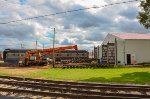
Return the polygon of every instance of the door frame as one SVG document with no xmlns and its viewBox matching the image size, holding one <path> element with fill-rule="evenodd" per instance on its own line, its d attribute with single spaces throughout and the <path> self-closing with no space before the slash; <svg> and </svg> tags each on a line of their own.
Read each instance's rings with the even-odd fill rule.
<svg viewBox="0 0 150 99">
<path fill-rule="evenodd" d="M 128 65 L 132 64 L 131 63 L 131 54 L 126 54 L 127 64 Z"/>
</svg>

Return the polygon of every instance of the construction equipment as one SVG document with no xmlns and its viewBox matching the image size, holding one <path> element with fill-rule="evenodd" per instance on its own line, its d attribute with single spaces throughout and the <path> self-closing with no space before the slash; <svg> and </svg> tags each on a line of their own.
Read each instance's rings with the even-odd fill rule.
<svg viewBox="0 0 150 99">
<path fill-rule="evenodd" d="M 18 64 L 19 66 L 24 65 L 22 66 L 35 65 L 43 65 L 48 63 L 48 61 L 54 61 L 47 58 L 45 60 L 44 56 L 47 54 L 50 54 L 54 52 L 59 52 L 69 49 L 73 49 L 78 50 L 77 45 L 73 45 L 75 46 L 71 46 L 59 47 L 53 49 L 53 48 L 44 49 L 40 49 L 30 50 L 26 52 L 24 57 L 19 59 Z"/>
</svg>

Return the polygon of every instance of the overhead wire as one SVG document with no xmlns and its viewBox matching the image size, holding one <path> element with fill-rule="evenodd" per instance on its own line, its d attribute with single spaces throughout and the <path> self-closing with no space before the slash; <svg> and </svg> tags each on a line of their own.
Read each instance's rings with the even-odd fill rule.
<svg viewBox="0 0 150 99">
<path fill-rule="evenodd" d="M 131 1 L 121 2 L 117 3 L 113 3 L 101 6 L 96 6 L 84 8 L 80 9 L 70 10 L 56 13 L 44 15 L 38 16 L 27 18 L 22 19 L 18 20 L 11 21 L 7 22 L 1 23 L 0 24 L 6 24 L 18 22 L 26 20 L 29 20 L 43 17 L 56 15 L 61 14 L 70 13 L 68 12 L 72 13 L 70 12 L 75 12 L 85 10 L 93 9 L 94 7 L 94 9 L 101 8 L 109 6 L 117 5 L 127 3 L 138 1 L 140 0 L 133 0 Z"/>
<path fill-rule="evenodd" d="M 4 2 L 7 2 L 7 7 L 6 5 L 4 5 L 0 6 L 0 8 L 11 7 L 12 7 L 13 4 L 16 8 L 17 6 L 17 9 L 13 9 L 13 11 L 17 11 L 21 10 L 21 12 L 25 10 L 24 9 L 26 10 L 28 8 L 34 8 L 40 6 L 42 4 L 30 5 L 26 4 L 22 4 L 18 1 L 19 2 L 12 1 L 14 2 L 8 2 L 11 0 L 1 0 Z M 47 11 L 43 10 L 45 11 L 41 11 L 47 13 Z M 6 17 L 0 17 L 0 19 L 4 18 Z M 6 10 L 6 9 L 5 8 L 5 10 Z M 6 3 L 5 3 L 5 4 L 6 4 Z"/>
<path fill-rule="evenodd" d="M 130 3 L 138 1 L 141 1 L 139 0 L 131 0 L 129 1 L 120 2 L 116 3 L 112 3 L 101 6 L 97 6 L 89 7 L 79 9 L 64 11 L 55 13 L 43 15 L 36 16 L 27 18 L 23 18 L 23 19 L 16 20 L 5 22 L 0 23 L 2 25 L 3 24 L 7 24 L 17 22 L 28 20 L 35 19 L 43 17 L 51 16 L 58 15 L 62 14 L 75 12 L 84 10 L 95 9 L 106 7 L 116 5 Z"/>
</svg>

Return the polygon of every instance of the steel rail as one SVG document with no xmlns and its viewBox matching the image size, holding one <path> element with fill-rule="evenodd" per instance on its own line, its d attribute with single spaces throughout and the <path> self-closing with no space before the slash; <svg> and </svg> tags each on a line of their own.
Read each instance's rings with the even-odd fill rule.
<svg viewBox="0 0 150 99">
<path fill-rule="evenodd" d="M 118 85 L 104 84 L 100 84 L 84 83 L 70 82 L 58 81 L 46 80 L 38 79 L 26 78 L 14 77 L 4 76 L 0 76 L 0 78 L 4 78 L 5 80 L 5 78 L 10 79 L 22 81 L 35 81 L 36 84 L 40 84 L 42 83 L 38 83 L 36 82 L 49 83 L 46 85 L 50 86 L 54 86 L 58 87 L 56 86 L 70 88 L 75 88 L 82 89 L 80 88 L 89 89 L 96 89 L 101 90 L 99 89 L 107 90 L 116 91 L 116 88 L 119 92 L 120 90 L 127 91 L 138 91 L 138 92 L 146 94 L 146 92 L 149 92 L 150 91 L 150 87 L 148 86 L 136 86 L 128 85 L 130 86 L 124 85 Z"/>
<path fill-rule="evenodd" d="M 84 90 L 82 89 L 87 90 L 94 90 L 105 91 L 109 90 L 110 91 L 126 91 L 127 92 L 132 91 L 136 91 L 141 93 L 145 93 L 150 91 L 150 88 L 140 88 L 136 87 L 138 88 L 134 87 L 121 87 L 107 86 L 96 86 L 82 85 L 74 85 L 68 84 L 70 85 L 62 84 L 47 83 L 33 82 L 19 81 L 15 82 L 17 81 L 8 81 L 10 82 L 7 81 L 6 83 L 12 82 L 13 83 L 22 83 L 23 84 L 24 83 L 29 84 L 33 84 L 34 86 L 34 84 L 42 86 L 48 86 L 52 87 L 50 86 L 54 87 L 65 88 L 69 89 L 74 88 L 81 90 Z M 4 81 L 5 80 L 0 80 L 0 83 L 3 83 Z"/>
<path fill-rule="evenodd" d="M 39 79 L 25 78 L 16 77 L 4 76 L 0 76 L 0 78 L 7 79 L 15 80 L 24 81 L 34 81 L 35 84 L 39 84 L 42 85 L 42 83 L 47 83 L 47 86 L 53 86 L 62 88 L 66 87 L 64 88 L 74 88 L 79 89 L 83 88 L 81 89 L 91 90 L 93 89 L 103 91 L 103 92 L 107 91 L 111 91 L 115 92 L 120 91 L 130 92 L 134 91 L 139 92 L 142 94 L 148 94 L 146 93 L 150 91 L 150 90 L 149 86 L 136 86 L 128 85 L 130 86 L 124 85 L 117 85 L 105 84 L 101 84 L 85 83 L 69 82 L 64 81 L 60 81 L 46 80 Z M 39 82 L 41 83 L 36 83 Z"/>
<path fill-rule="evenodd" d="M 100 98 L 103 96 L 97 95 L 93 96 L 91 95 L 87 95 L 73 94 L 68 93 L 70 94 L 66 93 L 64 93 L 50 92 L 36 91 L 26 90 L 18 89 L 4 88 L 0 88 L 0 91 L 5 92 L 21 93 L 26 94 L 24 93 L 29 94 L 36 95 L 45 96 L 56 97 L 71 98 L 90 98 L 88 99 L 92 98 L 92 99 L 96 98 Z"/>
<path fill-rule="evenodd" d="M 135 98 L 133 97 L 144 98 L 150 98 L 150 95 L 143 95 L 129 94 L 114 93 L 107 93 L 95 91 L 88 91 L 90 90 L 86 91 L 84 90 L 70 89 L 63 88 L 50 86 L 45 86 L 32 83 L 33 84 L 25 83 L 16 82 L 4 81 L 0 81 L 0 84 L 10 85 L 15 86 L 24 87 L 28 88 L 39 89 L 43 91 L 44 90 L 48 90 L 53 92 L 53 91 L 61 93 L 67 93 L 65 92 L 70 93 L 76 94 L 89 95 L 97 95 L 106 96 L 110 96 L 115 97 L 113 96 L 120 97 L 130 97 L 131 99 L 131 97 Z"/>
<path fill-rule="evenodd" d="M 139 88 L 147 88 L 145 89 L 150 88 L 150 86 L 146 85 L 129 85 L 115 84 L 107 84 L 93 83 L 78 82 L 65 81 L 61 81 L 51 80 L 38 79 L 28 78 L 22 77 L 18 77 L 4 76 L 0 76 L 0 78 L 7 79 L 11 79 L 21 81 L 32 81 L 46 83 L 64 84 L 69 85 L 67 84 L 76 85 L 81 85 L 96 86 L 109 86 L 113 87 L 111 86 L 116 87 L 130 87 L 134 88 L 132 87 Z"/>
<path fill-rule="evenodd" d="M 21 93 L 26 94 L 36 95 L 40 96 L 38 95 L 43 96 L 58 97 L 69 98 L 73 99 L 71 98 L 76 99 L 146 99 L 148 98 L 135 97 L 125 96 L 127 97 L 121 96 L 112 96 L 106 95 L 108 96 L 96 95 L 88 95 L 80 94 L 66 93 L 51 92 L 38 91 L 28 90 L 17 89 L 5 88 L 0 88 L 0 91 L 5 92 Z"/>
</svg>

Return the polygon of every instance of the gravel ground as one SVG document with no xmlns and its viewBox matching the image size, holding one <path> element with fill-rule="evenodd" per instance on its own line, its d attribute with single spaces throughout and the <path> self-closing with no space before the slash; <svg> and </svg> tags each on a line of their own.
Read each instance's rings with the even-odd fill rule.
<svg viewBox="0 0 150 99">
<path fill-rule="evenodd" d="M 0 99 L 17 99 L 17 98 L 6 96 L 0 96 Z"/>
</svg>

